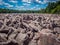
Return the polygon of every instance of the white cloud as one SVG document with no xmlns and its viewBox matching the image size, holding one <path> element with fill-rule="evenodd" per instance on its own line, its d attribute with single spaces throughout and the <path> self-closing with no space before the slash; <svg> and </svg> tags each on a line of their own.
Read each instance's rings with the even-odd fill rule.
<svg viewBox="0 0 60 45">
<path fill-rule="evenodd" d="M 23 9 L 24 7 L 25 6 L 20 6 L 16 5 L 15 8 L 18 9 Z"/>
<path fill-rule="evenodd" d="M 23 8 L 25 6 L 19 6 L 17 5 L 14 7 L 19 8 Z"/>
<path fill-rule="evenodd" d="M 40 10 L 42 8 L 38 7 L 40 5 L 37 5 L 33 7 L 29 10 Z"/>
<path fill-rule="evenodd" d="M 38 7 L 40 5 L 35 5 Z"/>
<path fill-rule="evenodd" d="M 43 0 L 43 2 L 47 2 L 49 0 Z"/>
<path fill-rule="evenodd" d="M 9 0 L 9 2 L 15 3 L 19 3 L 18 2 L 17 0 Z"/>
<path fill-rule="evenodd" d="M 5 2 L 2 0 L 0 0 L 0 5 L 4 5 L 4 6 L 9 8 L 12 7 L 13 7 L 13 5 L 9 5 L 11 4 Z"/>
<path fill-rule="evenodd" d="M 3 5 L 4 1 L 2 0 L 0 0 L 0 5 Z"/>
<path fill-rule="evenodd" d="M 42 8 L 38 8 L 34 7 L 29 10 L 40 10 Z"/>
<path fill-rule="evenodd" d="M 23 3 L 24 6 L 30 6 L 32 4 L 30 3 Z"/>
<path fill-rule="evenodd" d="M 24 8 L 24 6 L 20 6 L 20 8 Z"/>
<path fill-rule="evenodd" d="M 6 3 L 4 2 L 5 7 L 10 8 L 14 6 L 8 3 Z"/>
<path fill-rule="evenodd" d="M 56 0 L 48 0 L 48 2 L 55 2 L 59 0 L 54 1 Z"/>
<path fill-rule="evenodd" d="M 31 0 L 22 0 L 22 2 L 31 3 Z"/>
<path fill-rule="evenodd" d="M 24 7 L 26 6 L 20 6 L 16 5 L 14 9 L 19 10 L 28 10 Z"/>
<path fill-rule="evenodd" d="M 36 2 L 43 4 L 47 3 L 49 1 L 45 0 L 41 1 L 42 0 L 36 0 Z"/>
</svg>

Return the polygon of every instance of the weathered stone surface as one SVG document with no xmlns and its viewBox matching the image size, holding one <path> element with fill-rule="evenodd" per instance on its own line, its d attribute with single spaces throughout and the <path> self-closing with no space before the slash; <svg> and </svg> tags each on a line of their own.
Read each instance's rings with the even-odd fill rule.
<svg viewBox="0 0 60 45">
<path fill-rule="evenodd" d="M 59 15 L 55 14 L 57 15 L 53 14 L 22 14 L 12 13 L 14 14 L 10 13 L 12 14 L 0 14 L 0 45 L 60 45 L 60 15 Z"/>
</svg>

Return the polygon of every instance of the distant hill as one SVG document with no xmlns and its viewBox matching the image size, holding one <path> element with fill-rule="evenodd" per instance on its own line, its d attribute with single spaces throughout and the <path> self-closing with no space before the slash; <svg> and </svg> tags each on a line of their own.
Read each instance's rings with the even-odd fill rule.
<svg viewBox="0 0 60 45">
<path fill-rule="evenodd" d="M 0 13 L 40 13 L 40 10 L 16 10 L 8 9 L 4 9 L 0 8 Z"/>
<path fill-rule="evenodd" d="M 0 8 L 0 13 L 19 13 L 19 11 L 17 10 L 8 9 L 4 9 Z"/>
</svg>

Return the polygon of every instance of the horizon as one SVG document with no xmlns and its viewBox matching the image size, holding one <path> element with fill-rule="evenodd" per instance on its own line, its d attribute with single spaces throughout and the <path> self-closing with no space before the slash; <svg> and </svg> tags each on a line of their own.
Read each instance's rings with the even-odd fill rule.
<svg viewBox="0 0 60 45">
<path fill-rule="evenodd" d="M 56 2 L 58 0 L 0 0 L 0 8 L 3 8 L 16 10 L 38 10 L 46 8 L 46 7 L 48 4 L 48 2 Z"/>
</svg>

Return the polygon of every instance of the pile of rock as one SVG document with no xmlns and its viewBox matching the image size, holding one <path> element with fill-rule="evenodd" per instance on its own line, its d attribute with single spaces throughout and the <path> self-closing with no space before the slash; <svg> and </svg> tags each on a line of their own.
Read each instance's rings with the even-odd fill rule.
<svg viewBox="0 0 60 45">
<path fill-rule="evenodd" d="M 51 15 L 53 14 L 49 15 L 35 15 L 29 14 L 31 15 L 25 14 L 26 15 L 22 14 L 24 15 L 20 14 L 0 14 L 0 45 L 60 45 L 60 16 L 58 15 Z"/>
</svg>

